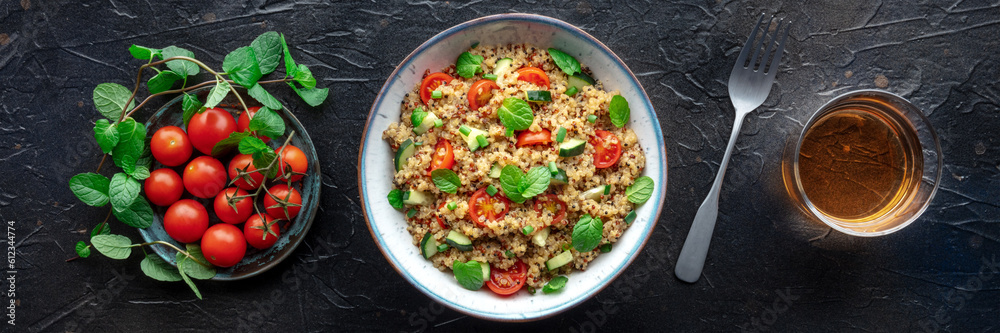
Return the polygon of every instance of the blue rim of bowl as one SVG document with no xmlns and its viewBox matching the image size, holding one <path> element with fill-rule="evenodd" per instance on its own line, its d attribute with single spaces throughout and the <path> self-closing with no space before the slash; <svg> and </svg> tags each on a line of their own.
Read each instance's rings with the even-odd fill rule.
<svg viewBox="0 0 1000 333">
<path fill-rule="evenodd" d="M 544 319 L 568 310 L 589 299 L 608 286 L 632 263 L 651 236 L 662 210 L 666 193 L 667 165 L 665 146 L 658 118 L 644 89 L 633 73 L 616 54 L 594 37 L 573 25 L 558 19 L 534 14 L 509 13 L 486 16 L 462 23 L 445 30 L 426 41 L 409 54 L 396 68 L 380 91 L 369 113 L 362 137 L 359 153 L 358 175 L 359 191 L 362 198 L 361 204 L 365 212 L 365 219 L 371 234 L 379 249 L 396 271 L 419 290 L 433 299 L 457 311 L 482 319 L 515 322 L 523 322 Z M 599 283 L 599 288 L 588 290 L 572 300 L 556 307 L 527 313 L 511 314 L 485 312 L 453 303 L 420 283 L 396 264 L 399 260 L 383 247 L 384 242 L 370 221 L 371 209 L 367 204 L 368 198 L 363 181 L 366 168 L 364 166 L 365 144 L 372 125 L 372 120 L 376 112 L 384 102 L 385 92 L 398 80 L 400 71 L 408 67 L 417 55 L 422 53 L 442 40 L 468 28 L 498 21 L 522 21 L 544 24 L 560 28 L 590 43 L 611 58 L 617 66 L 631 78 L 631 82 L 642 96 L 642 102 L 649 115 L 656 134 L 657 147 L 662 150 L 662 167 L 658 172 L 663 180 L 654 202 L 658 202 L 655 213 L 649 217 L 651 221 L 643 232 L 642 240 L 635 246 L 627 251 L 632 254 L 614 269 L 614 272 Z"/>
</svg>

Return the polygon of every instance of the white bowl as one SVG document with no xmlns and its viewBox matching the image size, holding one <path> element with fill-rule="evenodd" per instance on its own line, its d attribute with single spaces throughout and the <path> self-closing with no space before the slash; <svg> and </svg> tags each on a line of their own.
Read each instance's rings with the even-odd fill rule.
<svg viewBox="0 0 1000 333">
<path fill-rule="evenodd" d="M 420 291 L 444 305 L 463 313 L 480 318 L 503 321 L 525 321 L 541 319 L 564 311 L 588 299 L 610 284 L 635 258 L 652 232 L 663 205 L 666 190 L 667 166 L 663 137 L 656 115 L 648 97 L 635 77 L 623 62 L 602 43 L 585 32 L 565 22 L 544 16 L 525 14 L 503 14 L 478 18 L 447 29 L 424 43 L 405 58 L 391 75 L 377 97 L 370 112 L 361 142 L 358 170 L 359 188 L 366 220 L 374 240 L 387 259 L 400 274 Z M 631 111 L 628 127 L 634 130 L 646 156 L 646 167 L 643 174 L 655 180 L 654 196 L 637 208 L 637 218 L 613 247 L 613 251 L 601 255 L 589 265 L 586 271 L 576 271 L 568 275 L 569 281 L 562 291 L 550 294 L 520 292 L 510 297 L 498 296 L 487 289 L 476 291 L 466 290 L 458 284 L 450 271 L 441 272 L 421 256 L 406 228 L 405 215 L 389 206 L 386 196 L 391 189 L 394 170 L 392 161 L 394 153 L 388 143 L 381 139 L 381 134 L 391 123 L 400 121 L 400 106 L 405 94 L 411 91 L 421 80 L 425 70 L 438 71 L 452 64 L 459 54 L 475 43 L 486 45 L 529 43 L 542 48 L 555 47 L 573 56 L 592 70 L 594 78 L 602 82 L 607 91 L 619 90 L 629 103 Z"/>
</svg>

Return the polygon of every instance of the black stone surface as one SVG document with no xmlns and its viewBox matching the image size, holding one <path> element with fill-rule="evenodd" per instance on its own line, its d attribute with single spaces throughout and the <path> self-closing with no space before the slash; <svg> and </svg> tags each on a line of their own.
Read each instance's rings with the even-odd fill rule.
<svg viewBox="0 0 1000 333">
<path fill-rule="evenodd" d="M 979 332 L 1000 330 L 1000 198 L 1000 83 L 1000 44 L 1000 3 L 993 1 L 799 1 L 516 2 L 400 2 L 252 1 L 238 2 L 5 0 L 0 7 L 0 215 L 14 237 L 16 326 L 3 325 L 5 331 L 60 331 L 113 332 L 194 330 L 199 331 L 494 331 L 535 330 L 581 332 L 606 331 L 930 331 Z M 379 253 L 364 223 L 355 180 L 359 139 L 371 104 L 390 71 L 415 47 L 443 29 L 482 15 L 523 11 L 551 16 L 579 26 L 605 43 L 631 67 L 651 97 L 664 131 L 670 167 L 667 203 L 653 236 L 633 264 L 608 289 L 564 314 L 529 324 L 490 323 L 444 309 L 404 281 Z M 289 260 L 261 276 L 244 281 L 200 283 L 205 299 L 199 302 L 183 284 L 158 282 L 141 275 L 138 254 L 123 262 L 96 256 L 71 262 L 74 243 L 105 217 L 108 209 L 85 206 L 66 187 L 70 176 L 94 169 L 101 158 L 90 128 L 98 116 L 90 96 L 95 85 L 113 81 L 131 87 L 139 64 L 125 51 L 130 44 L 185 47 L 217 69 L 226 53 L 270 29 L 286 33 L 299 62 L 308 64 L 333 97 L 317 109 L 296 101 L 286 89 L 275 89 L 309 129 L 321 157 L 324 187 L 320 211 L 304 245 Z M 940 189 L 927 213 L 913 225 L 888 237 L 851 238 L 809 221 L 792 206 L 782 187 L 779 162 L 784 143 L 820 104 L 842 92 L 876 86 L 905 96 L 924 110 L 940 135 L 946 165 Z M 722 192 L 720 218 L 703 277 L 693 286 L 674 279 L 672 268 L 691 221 L 716 172 L 734 118 L 725 83 L 741 45 L 761 11 L 795 21 L 777 81 L 766 104 L 746 119 Z M 138 232 L 114 223 L 115 230 L 138 241 Z M 7 307 L 9 284 L 4 282 L 2 306 Z"/>
</svg>

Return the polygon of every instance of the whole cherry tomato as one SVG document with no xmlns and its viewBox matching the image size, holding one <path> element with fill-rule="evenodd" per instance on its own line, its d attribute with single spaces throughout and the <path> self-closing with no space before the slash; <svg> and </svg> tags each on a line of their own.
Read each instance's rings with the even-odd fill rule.
<svg viewBox="0 0 1000 333">
<path fill-rule="evenodd" d="M 241 230 L 230 224 L 215 224 L 204 232 L 201 242 L 201 249 L 204 256 L 211 264 L 221 267 L 232 267 L 241 261 L 245 254 L 247 243 Z"/>
<path fill-rule="evenodd" d="M 197 197 L 202 198 L 214 198 L 226 185 L 227 179 L 226 170 L 220 161 L 210 156 L 199 156 L 188 163 L 183 172 L 183 183 L 188 192 Z"/>
<path fill-rule="evenodd" d="M 253 247 L 259 249 L 265 249 L 271 247 L 277 240 L 280 235 L 280 230 L 278 225 L 272 217 L 264 214 L 255 214 L 246 220 L 243 231 L 247 242 Z"/>
<path fill-rule="evenodd" d="M 182 196 L 184 189 L 181 178 L 174 170 L 167 168 L 161 168 L 151 172 L 149 177 L 145 180 L 143 188 L 148 199 L 152 203 L 158 206 L 169 206 L 178 200 Z"/>
<path fill-rule="evenodd" d="M 200 240 L 208 227 L 209 221 L 208 212 L 201 203 L 190 199 L 183 199 L 175 202 L 168 208 L 164 216 L 163 223 L 164 229 L 170 237 L 179 242 L 184 243 L 192 243 Z"/>
<path fill-rule="evenodd" d="M 273 217 L 290 221 L 300 212 L 302 202 L 300 193 L 296 189 L 288 187 L 286 184 L 277 184 L 268 189 L 268 193 L 263 197 L 263 203 L 267 214 Z"/>
<path fill-rule="evenodd" d="M 299 173 L 306 173 L 308 166 L 308 161 L 306 156 L 302 150 L 294 146 L 289 145 L 283 148 L 279 147 L 275 152 L 279 155 L 279 169 L 277 179 L 280 181 L 285 180 L 287 175 L 292 172 Z M 296 174 L 287 178 L 291 181 L 296 181 L 302 178 L 302 174 Z"/>
<path fill-rule="evenodd" d="M 188 134 L 194 147 L 199 151 L 207 155 L 211 155 L 213 147 L 220 141 L 226 138 L 237 129 L 237 125 L 233 116 L 228 112 L 222 109 L 216 108 L 210 108 L 201 113 L 197 113 L 191 118 L 187 127 Z"/>
<path fill-rule="evenodd" d="M 249 130 L 249 125 L 250 121 L 253 117 L 257 111 L 259 111 L 260 107 L 248 107 L 246 111 L 241 112 L 239 117 L 237 121 L 237 132 L 245 132 Z M 266 143 L 270 141 L 269 137 L 262 135 L 253 135 Z"/>
<path fill-rule="evenodd" d="M 225 223 L 236 224 L 244 222 L 253 212 L 253 197 L 247 197 L 237 200 L 231 206 L 229 202 L 231 198 L 245 196 L 249 194 L 245 191 L 235 187 L 230 187 L 223 191 L 219 192 L 214 201 L 214 211 L 217 217 Z"/>
<path fill-rule="evenodd" d="M 161 163 L 167 166 L 177 166 L 187 162 L 193 151 L 191 143 L 186 133 L 180 127 L 174 126 L 166 126 L 156 131 L 151 138 L 150 143 L 150 149 L 154 158 Z"/>
<path fill-rule="evenodd" d="M 228 168 L 228 175 L 230 179 L 235 179 L 234 184 L 240 188 L 246 190 L 251 190 L 256 189 L 264 183 L 265 175 L 260 172 L 252 172 L 257 170 L 253 163 L 252 155 L 238 154 L 230 161 Z M 239 176 L 240 171 L 248 173 L 249 181 L 244 177 Z"/>
</svg>

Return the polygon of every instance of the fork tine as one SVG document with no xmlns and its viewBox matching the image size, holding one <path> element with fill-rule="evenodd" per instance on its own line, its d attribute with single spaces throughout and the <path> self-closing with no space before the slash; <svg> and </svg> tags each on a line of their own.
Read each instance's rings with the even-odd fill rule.
<svg viewBox="0 0 1000 333">
<path fill-rule="evenodd" d="M 752 32 L 748 39 L 744 45 L 742 50 L 735 64 L 734 69 L 745 67 L 744 64 L 746 60 L 750 50 L 748 46 L 753 44 L 757 31 L 761 24 L 766 14 L 762 14 L 759 19 Z"/>
<path fill-rule="evenodd" d="M 780 32 L 785 23 L 783 19 L 779 19 L 778 26 L 772 34 L 769 42 L 767 42 L 767 48 L 763 55 L 761 56 L 760 63 L 758 70 L 766 74 L 771 68 L 766 66 L 769 59 L 774 59 L 769 57 L 777 39 Z"/>
<path fill-rule="evenodd" d="M 770 25 L 773 20 L 773 15 L 767 20 L 767 25 L 762 27 L 761 32 L 761 36 L 759 40 L 755 42 L 753 55 L 750 59 L 750 61 L 747 65 L 748 69 L 755 70 L 757 67 L 757 63 L 759 60 L 758 56 L 760 53 L 761 49 L 764 45 Z M 753 32 L 755 36 L 757 32 L 756 28 Z"/>
<path fill-rule="evenodd" d="M 791 20 L 785 24 L 785 29 L 782 33 L 780 30 L 775 32 L 776 33 L 775 37 L 778 33 L 782 34 L 782 37 L 775 52 L 775 54 L 768 68 L 768 73 L 765 75 L 774 75 L 776 71 L 782 57 L 786 39 L 792 23 Z"/>
</svg>

